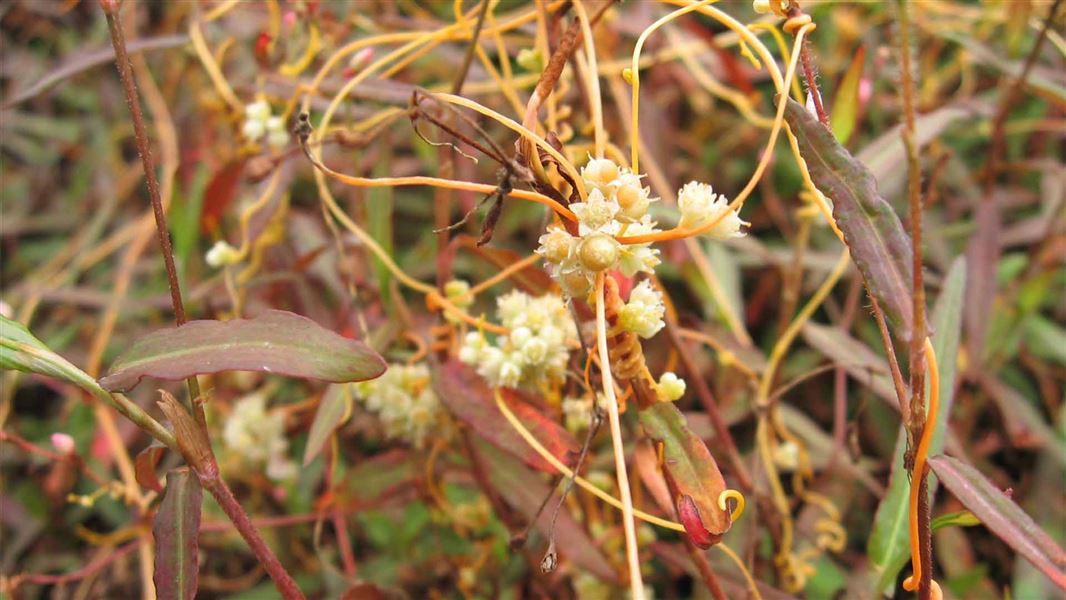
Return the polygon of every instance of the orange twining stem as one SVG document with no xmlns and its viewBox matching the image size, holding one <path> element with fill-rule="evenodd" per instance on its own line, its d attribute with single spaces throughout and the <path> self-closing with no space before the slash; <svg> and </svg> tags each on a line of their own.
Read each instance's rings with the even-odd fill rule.
<svg viewBox="0 0 1066 600">
<path fill-rule="evenodd" d="M 933 434 L 936 428 L 939 405 L 939 373 L 935 351 L 930 340 L 926 337 L 925 344 L 930 385 L 929 406 L 926 421 L 920 438 L 915 457 L 914 468 L 912 472 L 909 517 L 913 574 L 904 580 L 903 587 L 908 591 L 915 591 L 918 587 L 922 576 L 920 556 L 918 506 L 921 484 L 924 479 L 924 471 Z"/>
</svg>

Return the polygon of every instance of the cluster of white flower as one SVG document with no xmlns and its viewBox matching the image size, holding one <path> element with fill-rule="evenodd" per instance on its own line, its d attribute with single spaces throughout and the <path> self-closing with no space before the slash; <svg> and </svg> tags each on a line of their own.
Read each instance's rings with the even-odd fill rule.
<svg viewBox="0 0 1066 600">
<path fill-rule="evenodd" d="M 289 445 L 284 433 L 284 416 L 278 412 L 270 413 L 266 412 L 266 399 L 262 394 L 254 393 L 239 400 L 226 420 L 223 430 L 223 441 L 227 450 L 246 464 L 259 466 L 265 464 L 267 477 L 275 481 L 281 481 L 293 478 L 297 472 L 296 464 L 288 458 L 287 451 Z"/>
<path fill-rule="evenodd" d="M 736 211 L 729 208 L 729 202 L 724 196 L 715 193 L 709 184 L 692 181 L 682 187 L 678 193 L 678 206 L 681 212 L 680 228 L 696 228 L 717 219 L 717 223 L 705 234 L 717 240 L 724 240 L 745 235 L 741 228 L 750 224 L 740 219 Z"/>
<path fill-rule="evenodd" d="M 284 120 L 280 117 L 271 115 L 270 105 L 266 101 L 260 100 L 245 106 L 245 119 L 242 129 L 243 136 L 251 141 L 258 141 L 265 136 L 267 144 L 272 148 L 279 149 L 287 145 L 289 140 L 289 134 L 286 130 Z"/>
<path fill-rule="evenodd" d="M 552 225 L 540 238 L 538 252 L 551 266 L 552 274 L 568 297 L 580 297 L 589 293 L 595 274 L 607 270 L 619 270 L 624 276 L 631 277 L 640 272 L 652 273 L 660 262 L 659 251 L 651 247 L 651 243 L 621 244 L 616 238 L 641 236 L 660 231 L 647 212 L 652 201 L 650 190 L 642 185 L 640 176 L 606 158 L 591 159 L 581 170 L 581 176 L 588 190 L 587 199 L 569 206 L 578 220 L 578 232 L 576 236 L 560 225 Z M 727 199 L 713 191 L 710 185 L 692 181 L 678 191 L 678 205 L 681 213 L 680 228 L 693 228 L 716 221 L 714 225 L 706 234 L 715 239 L 722 240 L 745 235 L 741 228 L 748 224 L 740 219 L 736 211 L 729 208 Z"/>
<path fill-rule="evenodd" d="M 686 388 L 686 383 L 674 373 L 669 371 L 662 374 L 657 385 L 656 393 L 661 401 L 673 402 L 679 399 L 684 395 Z"/>
<path fill-rule="evenodd" d="M 566 340 L 575 338 L 578 332 L 561 297 L 552 294 L 534 297 L 519 291 L 513 291 L 497 299 L 497 315 L 502 325 L 510 330 L 510 334 L 497 336 L 493 346 L 480 331 L 467 333 L 458 356 L 463 363 L 476 366 L 478 373 L 494 386 L 538 388 L 559 382 L 564 378 L 569 357 Z"/>
<path fill-rule="evenodd" d="M 430 374 L 427 365 L 420 363 L 413 365 L 390 364 L 384 374 L 376 379 L 354 384 L 352 388 L 356 398 L 361 401 L 367 410 L 377 415 L 383 424 L 386 436 L 405 441 L 417 447 L 422 447 L 431 432 L 437 435 L 449 436 L 449 428 L 441 403 L 430 385 Z"/>
<path fill-rule="evenodd" d="M 652 249 L 650 243 L 622 245 L 616 240 L 616 236 L 637 236 L 659 231 L 647 213 L 651 201 L 649 189 L 641 185 L 641 177 L 607 159 L 590 159 L 581 171 L 581 176 L 589 191 L 585 201 L 572 204 L 570 208 L 578 218 L 578 235 L 574 236 L 562 227 L 553 225 L 539 240 L 540 246 L 537 251 L 551 264 L 553 274 L 566 294 L 571 297 L 581 297 L 589 292 L 596 273 L 616 269 L 630 277 L 639 272 L 652 272 L 659 263 L 658 250 Z"/>
</svg>

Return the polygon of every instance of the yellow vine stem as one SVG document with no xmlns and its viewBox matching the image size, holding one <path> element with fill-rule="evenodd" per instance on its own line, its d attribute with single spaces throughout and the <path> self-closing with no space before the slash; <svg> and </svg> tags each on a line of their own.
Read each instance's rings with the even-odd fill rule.
<svg viewBox="0 0 1066 600">
<path fill-rule="evenodd" d="M 770 129 L 774 121 L 757 113 L 749 99 L 743 94 L 717 81 L 689 51 L 682 50 L 680 44 L 674 42 L 673 46 L 679 50 L 679 57 L 699 84 L 711 95 L 722 99 L 734 106 L 734 107 L 742 117 L 754 126 L 763 129 Z"/>
<path fill-rule="evenodd" d="M 701 8 L 716 0 L 700 0 L 700 2 L 686 6 L 660 18 L 642 32 L 639 36 L 633 51 L 628 79 L 632 89 L 630 142 L 631 148 L 631 168 L 634 173 L 639 172 L 639 90 L 640 86 L 639 71 L 639 65 L 640 53 L 644 44 L 651 34 L 669 22 L 683 15 Z"/>
<path fill-rule="evenodd" d="M 606 135 L 604 130 L 603 113 L 595 45 L 588 14 L 581 0 L 576 0 L 573 5 L 582 29 L 584 46 L 584 53 L 588 65 L 587 74 L 587 79 L 594 130 L 595 158 L 603 158 L 605 154 Z"/>
<path fill-rule="evenodd" d="M 510 334 L 510 329 L 497 325 L 491 324 L 473 317 L 440 294 L 435 287 L 413 278 L 400 268 L 388 253 L 366 231 L 361 228 L 342 210 L 325 185 L 324 176 L 321 169 L 316 169 L 316 178 L 322 200 L 330 212 L 345 228 L 359 239 L 384 265 L 400 283 L 425 295 L 428 302 L 439 307 L 449 314 L 470 325 L 499 334 Z"/>
<path fill-rule="evenodd" d="M 509 265 L 492 276 L 471 287 L 469 291 L 462 295 L 459 299 L 464 300 L 475 297 L 486 290 L 499 283 L 507 279 L 528 267 L 534 265 L 543 258 L 538 254 L 531 254 L 525 258 Z"/>
<path fill-rule="evenodd" d="M 189 35 L 197 55 L 218 93 L 229 106 L 238 114 L 243 112 L 243 105 L 236 96 L 210 52 L 205 41 L 198 21 L 193 19 L 189 27 Z"/>
<path fill-rule="evenodd" d="M 504 401 L 499 391 L 494 390 L 496 405 L 509 423 L 515 430 L 530 446 L 536 453 L 544 459 L 563 476 L 573 479 L 577 485 L 607 504 L 619 510 L 623 508 L 622 502 L 599 488 L 573 471 L 547 450 L 514 414 Z M 679 532 L 685 532 L 684 527 L 679 523 L 652 515 L 634 508 L 633 513 L 634 517 L 653 525 Z"/>
<path fill-rule="evenodd" d="M 919 537 L 918 506 L 921 484 L 925 479 L 925 469 L 932 437 L 936 428 L 939 408 L 939 370 L 935 351 L 930 339 L 925 339 L 925 350 L 927 357 L 929 384 L 930 388 L 928 412 L 916 452 L 913 472 L 912 470 L 909 515 L 910 538 L 913 574 L 904 580 L 903 586 L 906 591 L 914 591 L 918 589 L 922 574 Z"/>
<path fill-rule="evenodd" d="M 606 398 L 616 471 L 616 476 L 622 502 L 623 521 L 631 591 L 633 600 L 643 600 L 645 596 L 640 567 L 631 494 L 624 453 L 618 407 L 611 370 L 607 342 L 604 283 L 605 273 L 597 273 L 595 287 L 597 343 L 600 363 L 602 386 Z"/>
<path fill-rule="evenodd" d="M 669 230 L 638 236 L 619 237 L 618 241 L 625 244 L 645 243 L 676 239 L 701 235 L 711 230 L 732 211 L 739 211 L 744 202 L 755 188 L 769 163 L 779 133 L 782 127 L 785 107 L 787 103 L 786 94 L 780 94 L 778 108 L 766 147 L 758 164 L 748 183 L 738 194 L 725 210 L 720 211 L 716 217 L 711 219 L 704 225 L 690 229 L 676 227 Z M 793 52 L 781 87 L 786 90 L 795 74 L 802 42 L 807 32 L 814 28 L 814 23 L 805 26 L 797 32 Z M 688 8 L 714 8 L 700 5 L 693 5 Z M 632 114 L 637 114 L 635 105 Z M 633 80 L 636 84 L 637 78 L 634 74 Z"/>
<path fill-rule="evenodd" d="M 752 597 L 756 600 L 762 600 L 761 594 L 751 574 L 737 554 L 723 542 L 718 542 L 717 547 L 730 558 L 742 573 L 752 593 Z"/>
<path fill-rule="evenodd" d="M 766 22 L 750 24 L 748 28 L 753 31 L 763 30 L 769 32 L 774 39 L 785 61 L 789 61 L 790 57 L 790 51 L 784 37 L 774 24 Z M 793 80 L 790 90 L 794 98 L 799 102 L 804 102 L 801 86 L 798 80 Z"/>
<path fill-rule="evenodd" d="M 204 22 L 210 22 L 218 19 L 241 2 L 241 0 L 227 0 L 214 8 L 204 16 Z"/>
<path fill-rule="evenodd" d="M 477 192 L 488 195 L 498 191 L 499 186 L 425 176 L 389 177 L 369 178 L 350 175 L 338 172 L 328 167 L 318 159 L 315 159 L 318 170 L 343 183 L 356 187 L 394 187 L 424 185 L 447 189 Z M 576 222 L 577 218 L 570 210 L 551 198 L 533 191 L 512 189 L 508 195 L 516 198 L 540 203 L 550 208 L 562 217 Z"/>
<path fill-rule="evenodd" d="M 755 401 L 757 410 L 768 410 L 769 394 L 776 368 L 799 331 L 825 299 L 843 274 L 850 262 L 850 253 L 846 246 L 833 269 L 805 306 L 797 315 L 774 345 L 766 368 L 761 379 Z M 788 499 L 780 482 L 776 466 L 773 461 L 770 445 L 768 421 L 765 415 L 761 415 L 757 424 L 756 443 L 771 489 L 775 505 L 782 516 L 782 535 L 779 559 L 788 557 L 792 542 L 792 525 Z"/>
</svg>

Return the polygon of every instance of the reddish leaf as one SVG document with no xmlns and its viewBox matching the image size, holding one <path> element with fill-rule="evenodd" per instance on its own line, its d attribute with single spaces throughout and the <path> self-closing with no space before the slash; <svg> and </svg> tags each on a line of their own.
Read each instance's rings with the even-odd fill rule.
<svg viewBox="0 0 1066 600">
<path fill-rule="evenodd" d="M 195 597 L 198 583 L 198 540 L 202 503 L 202 491 L 199 481 L 187 467 L 168 472 L 165 493 L 154 520 L 153 529 L 156 551 L 153 577 L 159 600 L 190 600 Z"/>
<path fill-rule="evenodd" d="M 485 444 L 477 444 L 478 454 L 483 460 L 490 481 L 506 503 L 514 508 L 527 519 L 531 519 L 545 498 L 552 490 L 542 479 L 504 454 Z M 582 569 L 605 581 L 618 582 L 618 576 L 585 531 L 571 516 L 565 504 L 561 510 L 554 530 L 560 555 L 565 560 L 569 560 Z M 551 510 L 543 510 L 536 523 L 536 529 L 547 536 L 551 519 Z"/>
<path fill-rule="evenodd" d="M 973 467 L 955 458 L 942 455 L 930 458 L 928 462 L 939 479 L 965 507 L 978 517 L 989 530 L 1029 561 L 1059 587 L 1066 590 L 1066 552 L 1061 548 L 1014 502 Z"/>
<path fill-rule="evenodd" d="M 163 492 L 163 488 L 159 483 L 156 473 L 156 469 L 167 448 L 161 444 L 153 443 L 138 454 L 135 460 L 135 476 L 136 480 L 141 487 L 159 492 Z"/>
<path fill-rule="evenodd" d="M 912 272 L 912 252 L 910 239 L 893 209 L 878 193 L 876 182 L 870 171 L 837 142 L 832 133 L 801 105 L 788 98 L 784 116 L 796 137 L 802 155 L 818 188 L 833 201 L 833 214 L 847 242 L 853 260 L 862 274 L 868 290 L 877 300 L 901 339 L 910 339 L 913 320 L 911 294 Z"/>
<path fill-rule="evenodd" d="M 704 549 L 717 542 L 731 528 L 731 514 L 718 507 L 718 498 L 727 488 L 715 461 L 702 441 L 690 431 L 681 413 L 673 403 L 655 403 L 639 413 L 641 423 L 646 433 L 654 442 L 662 444 L 663 468 L 680 519 L 692 541 Z"/>
<path fill-rule="evenodd" d="M 134 342 L 113 364 L 109 375 L 100 380 L 101 386 L 111 391 L 124 391 L 136 386 L 144 376 L 170 380 L 179 380 L 198 374 L 237 370 L 266 372 L 295 377 L 338 382 L 360 381 L 378 377 L 386 370 L 386 364 L 378 354 L 361 342 L 345 338 L 304 317 L 285 311 L 270 310 L 255 318 L 226 321 L 202 320 L 189 322 L 184 325 L 155 331 Z"/>
<path fill-rule="evenodd" d="M 482 378 L 471 368 L 455 360 L 433 368 L 432 377 L 434 389 L 441 400 L 453 415 L 490 443 L 520 459 L 526 464 L 541 471 L 555 474 L 556 470 L 530 447 L 528 443 L 513 429 L 496 406 L 493 393 Z M 572 435 L 558 424 L 527 404 L 505 395 L 504 399 L 518 418 L 554 456 L 564 463 L 569 463 L 571 453 L 575 455 L 580 447 Z"/>
<path fill-rule="evenodd" d="M 201 229 L 205 234 L 216 230 L 226 209 L 235 197 L 238 183 L 244 168 L 245 160 L 241 159 L 229 163 L 225 165 L 211 177 L 205 188 L 201 216 Z"/>
</svg>

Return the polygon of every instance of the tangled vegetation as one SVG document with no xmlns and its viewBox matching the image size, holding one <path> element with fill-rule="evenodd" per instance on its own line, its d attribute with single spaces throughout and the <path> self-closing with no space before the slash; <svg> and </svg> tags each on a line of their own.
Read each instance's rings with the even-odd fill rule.
<svg viewBox="0 0 1066 600">
<path fill-rule="evenodd" d="M 637 0 L 342 0 L 21 2 L 0 7 L 5 70 L 0 139 L 3 167 L 0 441 L 0 597 L 5 598 L 879 598 L 1052 598 L 1066 591 L 1063 401 L 1066 360 L 1064 288 L 1066 49 L 1062 0 L 993 3 Z"/>
</svg>

